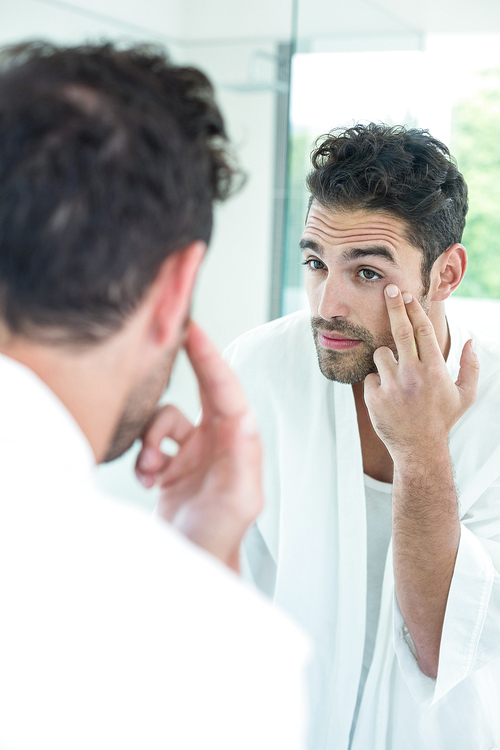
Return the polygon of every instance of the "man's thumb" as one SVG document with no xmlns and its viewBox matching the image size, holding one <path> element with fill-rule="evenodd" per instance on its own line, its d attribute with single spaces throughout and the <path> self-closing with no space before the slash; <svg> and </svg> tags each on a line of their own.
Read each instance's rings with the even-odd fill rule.
<svg viewBox="0 0 500 750">
<path fill-rule="evenodd" d="M 466 343 L 463 349 L 460 361 L 460 367 L 458 377 L 455 384 L 465 396 L 467 403 L 467 408 L 475 402 L 477 395 L 477 388 L 480 368 L 478 359 L 476 354 L 473 340 L 469 339 Z"/>
</svg>

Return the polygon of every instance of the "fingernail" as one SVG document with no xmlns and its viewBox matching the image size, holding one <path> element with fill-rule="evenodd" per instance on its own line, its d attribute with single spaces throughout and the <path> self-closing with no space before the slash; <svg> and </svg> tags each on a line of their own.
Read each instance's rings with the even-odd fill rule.
<svg viewBox="0 0 500 750">
<path fill-rule="evenodd" d="M 388 297 L 393 298 L 397 297 L 399 291 L 398 287 L 394 284 L 391 284 L 386 287 L 386 293 Z"/>
<path fill-rule="evenodd" d="M 248 410 L 242 418 L 240 423 L 242 434 L 249 437 L 252 437 L 259 434 L 258 425 L 255 413 L 251 410 Z"/>
<path fill-rule="evenodd" d="M 157 454 L 155 450 L 151 448 L 145 447 L 142 452 L 139 459 L 138 466 L 142 469 L 146 471 L 150 471 L 156 467 L 157 458 Z"/>
<path fill-rule="evenodd" d="M 136 472 L 136 475 L 141 484 L 147 489 L 149 489 L 153 486 L 155 482 L 154 477 L 150 474 L 143 474 L 139 472 Z"/>
<path fill-rule="evenodd" d="M 471 350 L 475 355 L 476 353 L 476 345 L 474 339 L 471 339 L 470 342 L 470 346 Z"/>
<path fill-rule="evenodd" d="M 409 304 L 412 300 L 412 296 L 410 293 L 406 292 L 404 293 L 403 293 L 402 297 L 405 304 Z"/>
</svg>

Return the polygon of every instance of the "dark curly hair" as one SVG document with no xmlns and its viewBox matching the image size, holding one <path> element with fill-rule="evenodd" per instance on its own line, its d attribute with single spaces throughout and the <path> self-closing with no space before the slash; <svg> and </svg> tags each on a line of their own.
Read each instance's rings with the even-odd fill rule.
<svg viewBox="0 0 500 750">
<path fill-rule="evenodd" d="M 423 251 L 422 276 L 425 294 L 428 290 L 431 269 L 436 259 L 453 244 L 461 241 L 468 207 L 466 184 L 447 147 L 425 130 L 371 123 L 367 125 L 359 124 L 348 129 L 337 129 L 318 139 L 312 158 L 313 169 L 308 176 L 307 183 L 311 196 L 328 209 L 378 211 L 390 214 L 404 221 L 408 241 Z"/>
<path fill-rule="evenodd" d="M 239 173 L 233 165 L 222 117 L 213 97 L 213 88 L 206 76 L 197 69 L 172 65 L 161 50 L 147 46 L 119 49 L 110 44 L 64 48 L 39 42 L 3 49 L 0 58 L 0 314 L 9 330 L 36 338 L 54 337 L 62 341 L 94 343 L 117 330 L 143 297 L 167 255 L 196 240 L 209 241 L 212 228 L 212 203 L 227 198 Z"/>
</svg>

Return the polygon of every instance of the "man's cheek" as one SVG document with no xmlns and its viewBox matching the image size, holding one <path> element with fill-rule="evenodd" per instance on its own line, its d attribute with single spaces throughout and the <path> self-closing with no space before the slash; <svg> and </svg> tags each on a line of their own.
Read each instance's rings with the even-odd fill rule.
<svg viewBox="0 0 500 750">
<path fill-rule="evenodd" d="M 369 307 L 369 316 L 363 324 L 372 334 L 375 340 L 384 339 L 391 335 L 391 331 L 390 320 L 382 290 L 380 297 Z"/>
</svg>

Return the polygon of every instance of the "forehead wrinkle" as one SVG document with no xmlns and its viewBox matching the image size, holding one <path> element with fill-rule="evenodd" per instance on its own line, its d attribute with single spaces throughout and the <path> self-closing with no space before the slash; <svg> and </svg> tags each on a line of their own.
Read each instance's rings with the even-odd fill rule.
<svg viewBox="0 0 500 750">
<path fill-rule="evenodd" d="M 372 227 L 378 229 L 386 227 L 392 228 L 395 223 L 400 225 L 403 230 L 405 223 L 398 217 L 390 213 L 386 213 L 382 211 L 366 211 L 362 209 L 342 210 L 328 209 L 313 201 L 308 215 L 306 218 L 306 225 L 311 221 L 315 221 L 328 227 L 338 223 L 352 229 L 358 227 L 368 228 Z"/>
<path fill-rule="evenodd" d="M 377 239 L 382 242 L 386 242 L 393 245 L 406 240 L 404 236 L 386 225 L 380 225 L 372 224 L 366 228 L 357 226 L 340 228 L 322 223 L 322 226 L 316 226 L 314 222 L 307 222 L 304 233 L 311 234 L 315 234 L 321 238 L 324 238 L 345 244 L 354 244 L 367 242 L 375 240 L 374 235 L 378 235 Z"/>
<path fill-rule="evenodd" d="M 360 243 L 370 243 L 385 242 L 395 247 L 402 242 L 408 242 L 407 233 L 407 227 L 398 219 L 378 213 L 366 213 L 361 211 L 347 212 L 331 212 L 313 203 L 307 218 L 304 233 L 315 234 L 325 241 L 331 240 L 353 245 Z"/>
</svg>

